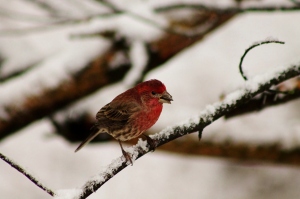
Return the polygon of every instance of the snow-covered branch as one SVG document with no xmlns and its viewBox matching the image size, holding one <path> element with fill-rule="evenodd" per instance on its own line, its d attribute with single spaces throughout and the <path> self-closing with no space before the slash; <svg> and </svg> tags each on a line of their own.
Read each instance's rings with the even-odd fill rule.
<svg viewBox="0 0 300 199">
<path fill-rule="evenodd" d="M 157 147 L 162 145 L 175 139 L 191 133 L 197 132 L 201 133 L 205 127 L 221 117 L 227 114 L 248 101 L 258 94 L 263 92 L 272 86 L 280 83 L 288 79 L 300 75 L 300 64 L 299 64 L 288 67 L 284 67 L 265 74 L 254 77 L 244 84 L 243 87 L 232 93 L 226 96 L 222 102 L 217 102 L 211 105 L 208 105 L 200 114 L 195 117 L 191 118 L 179 125 L 167 128 L 158 133 L 151 136 L 152 139 L 156 141 Z M 82 190 L 78 195 L 78 191 L 72 198 L 78 198 L 82 199 L 87 197 L 98 189 L 115 175 L 128 166 L 125 160 L 121 156 L 119 158 L 113 161 L 106 169 L 96 176 L 85 183 L 82 188 Z M 139 140 L 138 144 L 126 150 L 132 155 L 132 160 L 136 160 L 149 152 L 145 141 Z"/>
<path fill-rule="evenodd" d="M 241 116 L 239 115 L 250 113 L 257 111 L 261 111 L 263 109 L 274 106 L 283 104 L 300 98 L 300 88 L 296 88 L 285 94 L 275 93 L 266 93 L 259 96 L 253 99 L 252 99 L 247 103 L 225 115 L 225 118 L 228 119 L 232 117 Z"/>
</svg>

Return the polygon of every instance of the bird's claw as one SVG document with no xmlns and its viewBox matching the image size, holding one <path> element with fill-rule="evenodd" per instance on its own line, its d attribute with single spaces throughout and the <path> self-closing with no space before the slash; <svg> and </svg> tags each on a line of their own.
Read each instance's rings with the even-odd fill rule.
<svg viewBox="0 0 300 199">
<path fill-rule="evenodd" d="M 132 160 L 130 156 L 127 152 L 122 149 L 122 153 L 126 160 L 126 162 L 130 162 L 131 166 L 133 166 L 133 164 Z"/>
<path fill-rule="evenodd" d="M 157 142 L 148 136 L 144 134 L 143 135 L 146 139 L 149 146 L 149 150 L 153 152 L 154 152 L 157 145 Z"/>
</svg>

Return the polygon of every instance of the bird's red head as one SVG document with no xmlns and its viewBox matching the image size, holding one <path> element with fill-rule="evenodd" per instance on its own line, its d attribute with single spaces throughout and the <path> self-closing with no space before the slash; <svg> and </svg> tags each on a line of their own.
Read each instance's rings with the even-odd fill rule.
<svg viewBox="0 0 300 199">
<path fill-rule="evenodd" d="M 171 95 L 166 91 L 166 87 L 165 86 L 161 81 L 154 79 L 140 83 L 135 87 L 138 92 L 141 95 L 139 96 L 143 96 L 144 100 L 156 101 L 160 102 L 161 103 L 168 103 L 170 104 L 173 100 Z"/>
</svg>

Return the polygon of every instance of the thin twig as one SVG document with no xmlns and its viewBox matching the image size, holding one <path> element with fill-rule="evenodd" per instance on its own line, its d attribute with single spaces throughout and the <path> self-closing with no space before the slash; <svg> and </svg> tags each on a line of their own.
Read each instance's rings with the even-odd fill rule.
<svg viewBox="0 0 300 199">
<path fill-rule="evenodd" d="M 300 8 L 299 4 L 295 6 L 284 6 L 286 5 L 278 6 L 271 6 L 251 7 L 243 8 L 239 6 L 237 7 L 226 7 L 228 8 L 214 6 L 210 6 L 202 4 L 190 4 L 181 3 L 177 4 L 174 4 L 165 6 L 161 6 L 154 9 L 156 12 L 160 12 L 175 11 L 181 9 L 190 9 L 204 11 L 211 11 L 220 14 L 229 13 L 234 14 L 238 13 L 251 12 L 269 12 L 288 11 L 299 11 L 300 9 Z"/>
<path fill-rule="evenodd" d="M 12 167 L 14 168 L 26 177 L 32 182 L 40 188 L 48 193 L 49 195 L 54 196 L 55 194 L 54 192 L 45 186 L 40 183 L 37 179 L 27 172 L 26 171 L 25 169 L 20 166 L 16 163 L 11 160 L 7 157 L 1 153 L 0 154 L 0 158 L 7 163 Z"/>
<path fill-rule="evenodd" d="M 243 62 L 244 59 L 248 52 L 254 48 L 261 45 L 272 43 L 284 44 L 286 43 L 281 41 L 275 40 L 266 40 L 268 41 L 264 41 L 255 43 L 252 45 L 247 49 L 245 51 L 240 60 L 239 67 L 239 69 L 240 73 L 244 80 L 248 80 L 248 79 L 244 73 L 243 70 L 242 66 Z"/>
</svg>

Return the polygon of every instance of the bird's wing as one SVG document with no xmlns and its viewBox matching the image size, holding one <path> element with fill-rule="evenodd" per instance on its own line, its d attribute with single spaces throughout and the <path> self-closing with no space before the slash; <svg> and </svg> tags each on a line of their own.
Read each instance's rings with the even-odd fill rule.
<svg viewBox="0 0 300 199">
<path fill-rule="evenodd" d="M 114 100 L 110 103 L 109 103 L 100 109 L 96 115 L 96 119 L 97 119 L 95 126 L 97 131 L 92 132 L 87 138 L 87 139 L 82 142 L 76 150 L 75 153 L 79 150 L 98 135 L 98 134 L 106 132 L 107 133 L 112 135 L 115 132 L 117 132 L 124 128 L 130 119 L 135 113 L 139 112 L 142 108 L 135 98 L 129 96 L 129 99 L 128 97 L 125 104 L 123 100 Z M 120 97 L 124 97 L 121 94 Z"/>
<path fill-rule="evenodd" d="M 119 103 L 110 103 L 106 105 L 102 108 L 99 111 L 96 116 L 96 119 L 99 121 L 107 120 L 110 122 L 115 122 L 113 123 L 121 122 L 121 123 L 125 122 L 125 123 L 129 120 L 132 115 L 140 110 L 140 106 L 136 103 L 134 102 L 130 102 L 125 104 Z"/>
</svg>

